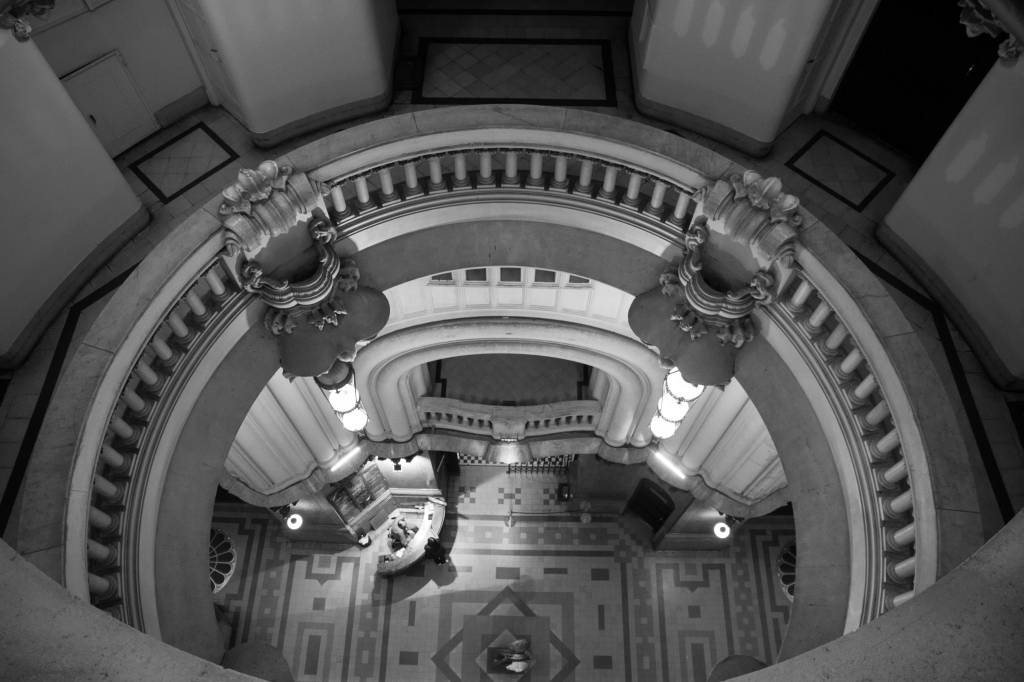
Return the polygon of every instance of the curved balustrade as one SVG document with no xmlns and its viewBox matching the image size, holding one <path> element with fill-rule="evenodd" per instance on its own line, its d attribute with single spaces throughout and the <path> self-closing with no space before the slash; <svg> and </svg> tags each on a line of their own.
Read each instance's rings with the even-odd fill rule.
<svg viewBox="0 0 1024 682">
<path fill-rule="evenodd" d="M 486 436 L 500 440 L 520 440 L 524 438 L 537 437 L 576 432 L 592 432 L 599 422 L 601 414 L 601 404 L 595 400 L 570 401 L 534 406 L 498 406 L 474 404 L 452 399 L 426 396 L 418 399 L 417 408 L 421 422 L 425 428 L 443 429 Z"/>
<path fill-rule="evenodd" d="M 905 601 L 936 578 L 935 545 L 927 562 L 912 561 L 917 547 L 914 506 L 928 503 L 928 494 L 913 494 L 900 435 L 883 392 L 899 393 L 904 402 L 909 401 L 893 370 L 884 388 L 868 363 L 858 335 L 871 335 L 871 324 L 859 314 L 852 299 L 839 287 L 824 294 L 827 283 L 816 283 L 797 265 L 783 297 L 765 307 L 771 317 L 786 322 L 787 335 L 814 353 L 813 362 L 823 368 L 834 408 L 845 422 L 857 425 L 856 434 L 847 440 L 860 455 L 854 466 L 860 479 L 859 493 L 870 530 L 866 551 L 867 570 L 875 579 L 867 579 L 860 619 L 862 623 Z M 522 193 L 557 195 L 598 206 L 616 208 L 624 220 L 673 241 L 703 203 L 693 197 L 696 185 L 684 185 L 618 159 L 526 146 L 467 146 L 438 153 L 407 157 L 345 176 L 325 178 L 325 167 L 310 174 L 321 179 L 329 189 L 332 220 L 348 239 L 383 221 L 383 215 L 435 199 L 463 201 L 468 194 L 515 196 Z M 485 412 L 421 410 L 425 425 L 454 425 L 467 432 L 494 435 Z M 397 184 L 391 175 L 401 167 L 404 184 Z M 504 169 L 500 175 L 492 171 L 497 158 Z M 907 420 L 903 429 L 916 430 L 912 420 Z M 886 362 L 884 352 L 875 354 L 877 362 Z M 924 452 L 916 452 L 917 458 L 924 463 Z"/>
<path fill-rule="evenodd" d="M 137 549 L 139 529 L 136 522 L 151 463 L 146 459 L 165 407 L 174 400 L 178 383 L 186 377 L 205 343 L 217 337 L 224 321 L 233 317 L 243 308 L 249 296 L 240 290 L 218 257 L 204 266 L 201 273 L 190 279 L 149 335 L 148 342 L 137 350 L 134 365 L 128 373 L 102 442 L 93 473 L 92 500 L 88 513 L 88 591 L 93 604 L 132 624 L 140 623 L 139 615 L 125 596 L 137 589 L 130 572 L 122 569 L 121 557 L 133 557 Z M 78 467 L 87 467 L 89 461 L 82 459 Z"/>
<path fill-rule="evenodd" d="M 798 271 L 783 292 L 778 302 L 767 309 L 766 314 L 788 329 L 790 340 L 802 341 L 803 350 L 816 359 L 817 379 L 828 384 L 828 393 L 834 402 L 832 408 L 845 413 L 858 460 L 853 463 L 860 481 L 861 511 L 867 518 L 867 527 L 875 529 L 874 536 L 866 538 L 870 546 L 864 557 L 869 560 L 866 570 L 876 579 L 869 581 L 863 606 L 864 612 L 878 614 L 902 603 L 934 580 L 934 557 L 929 561 L 933 571 L 915 586 L 916 565 L 914 558 L 917 544 L 914 529 L 914 497 L 898 430 L 876 374 L 851 328 L 869 329 L 866 320 L 847 319 L 837 310 L 839 299 L 833 304 L 806 272 Z M 848 315 L 857 317 L 851 300 L 841 306 Z M 899 384 L 887 382 L 889 391 L 904 394 Z M 873 358 L 876 363 L 889 363 L 880 355 Z M 834 290 L 830 295 L 837 299 L 845 298 Z"/>
<path fill-rule="evenodd" d="M 322 187 L 343 251 L 359 250 L 421 228 L 424 211 L 433 205 L 459 208 L 491 202 L 519 202 L 525 215 L 560 214 L 578 228 L 668 260 L 680 230 L 700 208 L 694 191 L 736 169 L 724 159 L 683 140 L 625 121 L 581 111 L 481 107 L 464 109 L 474 121 L 467 131 L 441 113 L 423 112 L 386 121 L 372 135 L 356 127 L 295 151 L 282 158 Z M 68 428 L 55 417 L 44 428 L 40 444 L 53 443 L 54 456 L 73 463 L 70 472 L 60 474 L 70 496 L 59 520 L 31 521 L 62 529 L 59 577 L 73 594 L 87 596 L 125 621 L 140 627 L 140 596 L 135 574 L 147 569 L 136 555 L 141 532 L 140 501 L 155 472 L 151 458 L 178 391 L 211 344 L 254 298 L 240 290 L 218 258 L 225 244 L 214 217 L 202 212 L 173 233 L 178 246 L 168 246 L 145 263 L 147 294 L 136 303 L 137 292 L 119 294 L 100 319 L 72 366 L 84 368 L 65 377 L 76 390 L 58 391 L 52 414 L 75 414 L 76 442 L 71 453 L 65 451 Z M 856 616 L 863 623 L 932 583 L 939 569 L 939 532 L 925 428 L 931 424 L 916 406 L 938 385 L 913 385 L 888 357 L 893 345 L 877 336 L 871 312 L 818 259 L 822 251 L 800 247 L 793 275 L 776 301 L 760 309 L 803 354 L 832 400 L 831 408 L 848 428 L 847 448 L 856 453 L 856 481 L 842 495 L 859 497 L 864 517 L 850 522 L 864 525 L 868 540 L 854 562 L 865 562 L 874 582 L 863 586 L 864 607 Z M 647 272 L 611 271 L 605 276 L 594 267 L 580 272 L 636 293 L 650 287 Z M 439 271 L 413 273 L 384 273 L 368 268 L 378 279 L 397 282 Z M 434 421 L 459 418 L 447 408 L 423 411 Z M 43 455 L 35 475 L 54 476 L 57 469 Z M 533 431 L 566 427 L 538 418 Z M 592 407 L 563 418 L 597 419 Z M 84 416 L 69 407 L 89 396 Z M 101 361 L 90 358 L 97 348 L 105 349 Z M 49 499 L 28 508 L 49 508 Z M 38 484 L 26 490 L 53 489 Z M 467 412 L 462 419 L 483 419 Z"/>
</svg>

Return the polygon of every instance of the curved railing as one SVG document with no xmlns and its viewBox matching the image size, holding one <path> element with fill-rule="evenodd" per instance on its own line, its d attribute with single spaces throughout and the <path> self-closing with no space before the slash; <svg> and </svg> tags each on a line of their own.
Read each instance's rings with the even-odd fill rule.
<svg viewBox="0 0 1024 682">
<path fill-rule="evenodd" d="M 665 254 L 700 206 L 694 191 L 735 169 L 727 161 L 689 143 L 635 124 L 589 113 L 526 107 L 509 109 L 477 108 L 474 126 L 466 131 L 424 112 L 370 124 L 373 134 L 355 127 L 282 157 L 324 192 L 328 212 L 347 248 L 360 249 L 417 228 L 407 218 L 434 207 L 497 201 L 577 212 L 593 232 L 615 236 L 651 253 Z M 153 295 L 130 306 L 131 294 L 117 295 L 85 342 L 108 350 L 100 361 L 63 379 L 89 400 L 73 448 L 73 467 L 66 477 L 70 497 L 63 513 L 61 578 L 72 593 L 85 596 L 133 625 L 140 626 L 139 590 L 133 574 L 141 569 L 134 554 L 139 542 L 138 506 L 156 464 L 150 459 L 178 390 L 212 342 L 254 299 L 241 291 L 220 257 L 224 243 L 213 215 L 203 212 L 197 226 L 182 226 L 171 237 L 192 250 L 180 254 L 173 243 L 140 267 Z M 938 573 L 939 540 L 925 427 L 929 417 L 913 410 L 921 390 L 910 396 L 906 373 L 888 358 L 889 343 L 874 332 L 876 321 L 831 273 L 827 250 L 800 248 L 794 275 L 779 300 L 765 307 L 765 314 L 780 326 L 820 378 L 837 419 L 846 425 L 857 489 L 844 491 L 862 501 L 865 543 L 854 562 L 868 567 L 860 622 L 865 622 L 931 584 Z M 77 354 L 86 362 L 91 351 L 85 347 Z M 58 391 L 58 402 L 75 397 Z"/>
<path fill-rule="evenodd" d="M 782 299 L 765 307 L 768 315 L 784 327 L 789 338 L 804 349 L 806 361 L 826 384 L 832 408 L 847 431 L 847 443 L 853 454 L 858 496 L 869 532 L 857 558 L 866 568 L 861 623 L 904 602 L 936 579 L 937 542 L 919 546 L 918 535 L 936 538 L 935 528 L 920 528 L 914 510 L 932 505 L 926 455 L 921 448 L 907 450 L 904 439 L 922 443 L 913 419 L 906 419 L 898 429 L 889 405 L 893 400 L 905 406 L 911 403 L 896 371 L 877 339 L 863 339 L 873 335 L 872 325 L 850 296 L 835 280 L 817 282 L 802 266 L 805 261 L 823 267 L 805 248 Z M 682 186 L 672 175 L 658 175 L 623 160 L 528 146 L 499 147 L 460 147 L 426 155 L 406 155 L 397 160 L 344 176 L 327 178 L 327 169 L 351 168 L 351 160 L 335 162 L 310 174 L 326 183 L 334 221 L 346 239 L 357 239 L 359 233 L 382 223 L 405 206 L 409 211 L 434 199 L 472 201 L 471 196 L 530 196 L 530 200 L 543 201 L 554 194 L 561 203 L 571 200 L 600 207 L 615 207 L 623 220 L 670 241 L 678 239 L 678 230 L 701 210 L 701 202 L 693 199 L 696 183 Z M 884 377 L 871 369 L 875 365 L 887 365 Z M 500 158 L 500 171 L 494 168 L 494 157 Z M 394 174 L 401 173 L 400 185 L 396 187 Z M 914 478 L 922 479 L 916 489 L 912 484 Z"/>
<path fill-rule="evenodd" d="M 136 328 L 151 325 L 149 336 L 141 346 L 123 349 L 117 364 L 125 364 L 131 370 L 122 376 L 119 397 L 109 413 L 107 431 L 87 449 L 84 442 L 79 452 L 96 452 L 96 458 L 78 457 L 75 469 L 83 474 L 92 468 L 92 498 L 87 512 L 88 536 L 85 543 L 88 562 L 87 587 L 93 604 L 138 627 L 143 621 L 138 605 L 139 586 L 135 580 L 140 542 L 145 531 L 139 524 L 144 497 L 155 462 L 150 454 L 159 439 L 167 413 L 206 348 L 219 337 L 224 327 L 250 303 L 253 297 L 239 289 L 221 260 L 216 258 L 192 264 L 200 271 L 187 278 L 168 308 L 149 320 L 140 320 Z"/>
<path fill-rule="evenodd" d="M 498 440 L 520 440 L 524 438 L 549 436 L 566 433 L 593 431 L 601 417 L 601 404 L 595 400 L 582 400 L 521 407 L 473 404 L 453 399 L 426 396 L 418 399 L 417 406 L 420 419 L 425 428 L 443 429 L 491 437 Z"/>
</svg>

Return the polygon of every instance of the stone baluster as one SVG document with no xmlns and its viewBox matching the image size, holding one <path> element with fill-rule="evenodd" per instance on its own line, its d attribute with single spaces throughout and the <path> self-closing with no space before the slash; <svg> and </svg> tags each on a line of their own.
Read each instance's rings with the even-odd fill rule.
<svg viewBox="0 0 1024 682">
<path fill-rule="evenodd" d="M 913 556 L 901 560 L 893 559 L 887 560 L 886 573 L 889 578 L 895 582 L 899 582 L 912 579 L 916 572 L 916 558 Z"/>
<path fill-rule="evenodd" d="M 574 192 L 591 196 L 592 194 L 592 179 L 594 162 L 590 160 L 585 159 L 581 161 L 578 180 L 574 188 Z"/>
<path fill-rule="evenodd" d="M 406 198 L 409 198 L 423 195 L 424 193 L 420 183 L 415 161 L 409 161 L 403 165 L 404 174 L 405 194 Z"/>
<path fill-rule="evenodd" d="M 371 200 L 368 182 L 365 176 L 361 176 L 352 181 L 356 191 L 356 206 L 361 212 L 375 207 L 375 204 Z"/>
<path fill-rule="evenodd" d="M 896 518 L 912 510 L 913 504 L 912 490 L 906 490 L 898 496 L 883 498 L 883 511 L 888 518 Z"/>
<path fill-rule="evenodd" d="M 800 325 L 810 337 L 814 337 L 821 332 L 824 325 L 832 313 L 832 309 L 826 300 L 819 300 L 818 304 L 808 317 L 800 321 Z"/>
<path fill-rule="evenodd" d="M 871 397 L 877 387 L 877 380 L 873 373 L 867 373 L 864 378 L 851 389 L 847 389 L 847 394 L 852 404 L 856 407 L 862 406 L 867 404 L 871 401 Z"/>
<path fill-rule="evenodd" d="M 869 448 L 869 455 L 872 460 L 876 462 L 883 461 L 899 446 L 899 439 L 897 431 L 894 427 L 878 439 L 871 441 Z"/>
<path fill-rule="evenodd" d="M 471 184 L 468 176 L 466 158 L 464 153 L 460 152 L 453 155 L 453 163 L 454 171 L 452 184 L 453 190 L 471 189 Z"/>
<path fill-rule="evenodd" d="M 147 362 L 141 360 L 136 363 L 135 373 L 139 379 L 143 392 L 149 395 L 157 395 L 162 389 L 166 382 L 166 377 L 156 372 Z"/>
<path fill-rule="evenodd" d="M 915 541 L 916 529 L 914 521 L 898 529 L 889 528 L 885 529 L 885 543 L 887 548 L 891 551 L 898 551 L 910 545 Z"/>
<path fill-rule="evenodd" d="M 147 420 L 152 411 L 154 405 L 153 401 L 142 398 L 138 393 L 131 389 L 126 389 L 121 396 L 132 420 L 143 422 Z"/>
<path fill-rule="evenodd" d="M 673 209 L 672 215 L 668 219 L 669 224 L 679 227 L 688 227 L 684 224 L 686 219 L 686 215 L 690 204 L 691 198 L 687 193 L 680 191 L 677 197 L 676 203 Z"/>
<path fill-rule="evenodd" d="M 849 333 L 844 324 L 839 322 L 819 345 L 820 350 L 828 357 L 833 357 L 842 353 L 842 344 L 849 337 Z"/>
<path fill-rule="evenodd" d="M 114 417 L 110 423 L 110 428 L 117 438 L 119 443 L 128 448 L 135 448 L 142 436 L 142 429 L 132 425 L 120 417 Z"/>
<path fill-rule="evenodd" d="M 380 197 L 382 204 L 386 205 L 394 203 L 400 200 L 399 195 L 395 188 L 390 166 L 377 171 L 380 188 Z"/>
<path fill-rule="evenodd" d="M 495 178 L 493 173 L 491 152 L 481 151 L 479 157 L 479 169 L 477 179 L 477 184 L 478 188 L 489 188 L 495 186 Z"/>
<path fill-rule="evenodd" d="M 112 513 L 108 513 L 101 510 L 94 506 L 90 506 L 88 514 L 88 519 L 90 527 L 102 534 L 112 534 L 118 529 L 119 523 L 119 516 L 116 512 Z"/>
<path fill-rule="evenodd" d="M 536 152 L 531 152 L 529 159 L 530 159 L 529 172 L 526 183 L 526 187 L 537 188 L 544 188 L 543 173 L 543 154 Z"/>
<path fill-rule="evenodd" d="M 104 445 L 100 451 L 100 458 L 109 470 L 116 473 L 123 473 L 127 471 L 129 462 L 126 456 L 109 445 Z"/>
<path fill-rule="evenodd" d="M 194 285 L 185 293 L 185 300 L 190 310 L 189 318 L 196 324 L 203 327 L 213 317 L 213 312 L 209 309 L 196 291 Z"/>
<path fill-rule="evenodd" d="M 639 208 L 640 204 L 640 192 L 644 178 L 641 174 L 634 172 L 630 172 L 628 179 L 625 194 L 622 200 L 622 205 L 634 208 Z"/>
<path fill-rule="evenodd" d="M 332 222 L 336 225 L 343 219 L 351 214 L 351 212 L 346 203 L 341 183 L 333 185 L 330 189 L 330 196 L 333 213 Z"/>
<path fill-rule="evenodd" d="M 567 175 L 568 165 L 568 158 L 562 155 L 556 155 L 554 162 L 554 173 L 549 188 L 556 191 L 564 192 L 568 190 L 569 184 Z"/>
<path fill-rule="evenodd" d="M 667 191 L 668 185 L 660 180 L 655 180 L 653 186 L 652 193 L 650 199 L 644 208 L 643 212 L 656 218 L 660 219 L 664 211 L 664 199 Z"/>
<path fill-rule="evenodd" d="M 172 333 L 172 343 L 183 350 L 185 350 L 198 333 L 188 326 L 181 315 L 176 311 L 171 311 L 165 320 Z"/>
<path fill-rule="evenodd" d="M 864 358 L 861 352 L 858 348 L 852 348 L 849 352 L 843 359 L 836 370 L 841 381 L 852 379 L 857 369 L 862 363 Z"/>
<path fill-rule="evenodd" d="M 913 589 L 897 593 L 887 590 L 885 591 L 884 604 L 886 610 L 890 610 L 907 602 L 914 596 Z"/>
<path fill-rule="evenodd" d="M 87 539 L 87 555 L 89 560 L 99 567 L 106 567 L 116 564 L 117 558 L 117 552 L 115 547 L 104 544 L 92 539 Z"/>
<path fill-rule="evenodd" d="M 801 279 L 793 294 L 784 304 L 785 306 L 792 314 L 797 315 L 803 311 L 810 296 L 815 290 L 812 284 L 806 280 Z"/>
<path fill-rule="evenodd" d="M 212 267 L 204 274 L 210 291 L 210 298 L 218 308 L 232 295 L 228 291 L 220 274 L 218 274 L 216 267 Z"/>
<path fill-rule="evenodd" d="M 116 597 L 117 593 L 115 582 L 104 576 L 100 576 L 90 572 L 88 575 L 88 586 L 90 593 L 95 600 L 102 601 Z"/>
<path fill-rule="evenodd" d="M 518 187 L 520 183 L 519 175 L 517 167 L 517 153 L 514 151 L 506 151 L 505 155 L 504 170 L 502 178 L 502 187 Z"/>
<path fill-rule="evenodd" d="M 876 481 L 880 489 L 894 489 L 898 487 L 900 482 L 906 478 L 908 473 L 905 459 L 901 459 L 888 468 L 880 471 L 876 471 Z"/>
<path fill-rule="evenodd" d="M 431 193 L 440 192 L 447 190 L 447 185 L 444 179 L 442 168 L 442 159 L 438 156 L 433 156 L 428 159 L 428 165 L 429 181 L 428 188 Z"/>
<path fill-rule="evenodd" d="M 598 193 L 597 197 L 606 201 L 614 202 L 616 198 L 616 187 L 618 168 L 614 166 L 609 165 L 605 166 L 602 186 Z"/>
<path fill-rule="evenodd" d="M 876 431 L 880 429 L 882 424 L 889 415 L 889 403 L 884 400 L 882 400 L 864 414 L 862 415 L 857 415 L 857 419 L 860 423 L 860 428 L 867 432 Z"/>
<path fill-rule="evenodd" d="M 157 364 L 164 370 L 169 372 L 173 370 L 180 360 L 182 356 L 180 352 L 174 349 L 163 339 L 159 337 L 154 337 L 151 341 L 149 345 L 157 359 Z"/>
<path fill-rule="evenodd" d="M 113 482 L 99 474 L 95 474 L 93 481 L 93 490 L 104 499 L 107 503 L 114 503 L 119 502 L 122 498 L 124 493 L 124 489 L 122 485 Z"/>
</svg>

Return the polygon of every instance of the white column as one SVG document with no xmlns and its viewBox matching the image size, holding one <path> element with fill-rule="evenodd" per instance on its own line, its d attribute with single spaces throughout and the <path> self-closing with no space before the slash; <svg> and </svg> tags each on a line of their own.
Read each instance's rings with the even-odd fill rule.
<svg viewBox="0 0 1024 682">
<path fill-rule="evenodd" d="M 879 239 L 917 275 L 952 315 L 991 375 L 1009 388 L 1024 389 L 1024 348 L 1019 341 L 1024 325 L 1024 310 L 1016 293 L 1020 287 L 1020 257 L 1024 250 L 1024 125 L 1019 114 L 1024 106 L 1024 59 L 1011 67 L 997 61 L 907 187 L 879 228 Z"/>
<path fill-rule="evenodd" d="M 42 332 L 48 320 L 36 316 L 46 302 L 90 254 L 141 209 L 141 204 L 32 40 L 19 44 L 7 29 L 0 31 L 0 139 L 0 201 L 4 228 L 0 233 L 0 270 L 7 282 L 16 283 L 16 294 L 5 296 L 0 304 L 0 358 L 17 350 L 27 352 L 34 338 L 18 338 L 24 331 L 31 337 Z M 80 273 L 83 282 L 92 272 Z"/>
</svg>

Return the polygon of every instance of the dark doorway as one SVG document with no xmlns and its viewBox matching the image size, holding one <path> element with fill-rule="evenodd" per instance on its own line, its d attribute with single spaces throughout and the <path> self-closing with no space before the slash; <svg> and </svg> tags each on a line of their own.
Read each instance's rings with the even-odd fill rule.
<svg viewBox="0 0 1024 682">
<path fill-rule="evenodd" d="M 675 506 L 669 495 L 657 484 L 647 479 L 643 479 L 639 483 L 627 505 L 626 512 L 632 512 L 649 525 L 656 533 L 671 514 Z"/>
<path fill-rule="evenodd" d="M 958 22 L 960 10 L 955 0 L 882 0 L 879 5 L 834 97 L 831 110 L 865 132 L 921 162 L 931 151 L 996 60 L 998 41 L 988 36 L 968 37 L 964 26 Z"/>
</svg>

